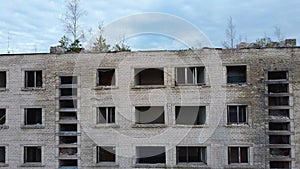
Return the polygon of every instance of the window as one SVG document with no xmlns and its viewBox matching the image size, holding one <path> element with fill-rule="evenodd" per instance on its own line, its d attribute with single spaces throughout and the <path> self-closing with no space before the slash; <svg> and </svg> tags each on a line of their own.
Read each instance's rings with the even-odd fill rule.
<svg viewBox="0 0 300 169">
<path fill-rule="evenodd" d="M 77 84 L 77 76 L 62 76 L 61 75 L 60 80 L 61 85 L 76 84 Z"/>
<path fill-rule="evenodd" d="M 58 125 L 60 126 L 60 133 L 67 134 L 77 134 L 77 124 L 62 124 Z"/>
<path fill-rule="evenodd" d="M 290 123 L 288 122 L 269 122 L 269 130 L 275 130 L 288 131 L 290 128 Z"/>
<path fill-rule="evenodd" d="M 4 146 L 0 146 L 0 163 L 5 163 L 6 155 L 5 147 Z"/>
<path fill-rule="evenodd" d="M 39 146 L 28 146 L 24 147 L 24 163 L 40 163 L 42 162 L 41 155 L 42 155 L 41 152 L 41 147 Z"/>
<path fill-rule="evenodd" d="M 135 69 L 135 85 L 164 85 L 164 73 L 163 68 L 137 68 L 139 69 Z"/>
<path fill-rule="evenodd" d="M 77 148 L 59 148 L 59 155 L 62 156 L 76 156 L 77 154 Z"/>
<path fill-rule="evenodd" d="M 233 84 L 246 83 L 246 66 L 227 66 L 227 83 L 229 84 Z"/>
<path fill-rule="evenodd" d="M 272 96 L 272 97 L 270 96 L 268 100 L 269 100 L 269 106 L 288 106 L 289 104 L 289 96 Z"/>
<path fill-rule="evenodd" d="M 42 86 L 42 71 L 25 71 L 25 88 L 32 88 L 30 87 L 35 88 L 33 87 L 41 88 Z"/>
<path fill-rule="evenodd" d="M 288 91 L 288 84 L 268 84 L 268 93 L 272 94 L 273 93 L 288 93 L 289 89 Z"/>
<path fill-rule="evenodd" d="M 269 144 L 290 144 L 290 136 L 288 135 L 269 135 Z"/>
<path fill-rule="evenodd" d="M 228 164 L 234 164 L 239 163 L 237 164 L 244 163 L 249 163 L 249 156 L 248 158 L 249 152 L 249 148 L 247 147 L 229 147 L 228 150 Z"/>
<path fill-rule="evenodd" d="M 205 106 L 176 106 L 175 109 L 176 120 L 176 124 L 196 125 L 201 125 L 205 124 L 206 118 L 206 111 Z"/>
<path fill-rule="evenodd" d="M 61 109 L 65 108 L 68 109 L 68 108 L 72 109 L 77 108 L 77 100 L 59 100 L 59 105 Z"/>
<path fill-rule="evenodd" d="M 6 109 L 2 108 L 0 110 L 0 125 L 4 125 L 6 121 Z"/>
<path fill-rule="evenodd" d="M 139 164 L 153 164 L 166 163 L 165 147 L 152 147 L 148 146 L 150 147 L 136 147 L 136 163 Z"/>
<path fill-rule="evenodd" d="M 291 149 L 289 148 L 270 148 L 270 155 L 273 156 L 290 157 Z"/>
<path fill-rule="evenodd" d="M 4 71 L 0 71 L 0 88 L 6 88 L 6 72 Z"/>
<path fill-rule="evenodd" d="M 291 169 L 291 166 L 289 161 L 270 161 L 270 169 Z"/>
<path fill-rule="evenodd" d="M 60 136 L 59 139 L 59 143 L 62 144 L 77 144 L 77 136 Z"/>
<path fill-rule="evenodd" d="M 76 120 L 77 118 L 77 113 L 72 111 L 70 112 L 59 112 L 59 119 L 62 120 Z"/>
<path fill-rule="evenodd" d="M 72 88 L 61 88 L 60 91 L 60 96 L 77 96 L 77 89 L 75 88 L 76 89 Z"/>
<path fill-rule="evenodd" d="M 227 106 L 227 123 L 230 124 L 246 124 L 247 122 L 247 106 L 245 105 L 230 105 L 232 106 Z"/>
<path fill-rule="evenodd" d="M 25 120 L 24 124 L 27 125 L 37 125 L 42 124 L 42 108 L 25 108 Z"/>
<path fill-rule="evenodd" d="M 115 69 L 98 69 L 97 84 L 97 86 L 115 86 Z"/>
<path fill-rule="evenodd" d="M 76 166 L 78 166 L 78 162 L 77 159 L 66 159 L 62 160 L 59 160 L 59 165 L 61 168 L 68 169 L 68 167 L 73 168 L 74 166 L 74 169 L 76 169 Z"/>
<path fill-rule="evenodd" d="M 268 80 L 288 80 L 288 72 L 286 71 L 269 71 L 268 74 Z"/>
<path fill-rule="evenodd" d="M 165 119 L 164 116 L 164 107 L 162 106 L 138 106 L 140 107 L 135 107 L 136 123 L 139 124 L 164 124 Z"/>
<path fill-rule="evenodd" d="M 289 109 L 269 109 L 269 116 L 274 119 L 289 119 L 290 115 L 289 117 Z"/>
<path fill-rule="evenodd" d="M 103 147 L 97 146 L 97 163 L 106 162 L 116 162 L 116 154 L 115 147 Z"/>
<path fill-rule="evenodd" d="M 177 163 L 199 163 L 201 162 L 206 163 L 206 147 L 176 147 L 177 161 Z"/>
<path fill-rule="evenodd" d="M 176 85 L 194 85 L 203 84 L 205 83 L 204 72 L 204 67 L 178 67 L 180 68 L 176 68 Z"/>
<path fill-rule="evenodd" d="M 115 123 L 115 107 L 99 107 L 98 110 L 97 115 L 98 113 L 97 118 L 97 123 Z"/>
</svg>

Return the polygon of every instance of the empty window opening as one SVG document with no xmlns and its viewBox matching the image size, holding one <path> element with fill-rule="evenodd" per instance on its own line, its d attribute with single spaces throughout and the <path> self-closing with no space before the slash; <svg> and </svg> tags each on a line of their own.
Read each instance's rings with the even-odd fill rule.
<svg viewBox="0 0 300 169">
<path fill-rule="evenodd" d="M 206 147 L 176 147 L 177 163 L 199 163 L 201 162 L 206 163 L 207 156 L 206 155 Z"/>
<path fill-rule="evenodd" d="M 66 160 L 67 159 L 63 160 L 59 160 L 59 166 L 62 167 L 74 167 L 78 166 L 78 163 L 76 159 L 70 159 Z"/>
<path fill-rule="evenodd" d="M 165 147 L 136 147 L 136 163 L 139 164 L 153 164 L 162 163 L 166 163 L 166 160 Z"/>
<path fill-rule="evenodd" d="M 77 148 L 59 148 L 59 155 L 62 156 L 73 156 L 77 155 Z"/>
<path fill-rule="evenodd" d="M 232 84 L 246 83 L 246 66 L 227 66 L 227 83 Z"/>
<path fill-rule="evenodd" d="M 115 86 L 115 69 L 98 69 L 98 77 L 97 86 Z"/>
<path fill-rule="evenodd" d="M 42 161 L 41 155 L 42 155 L 41 151 L 41 147 L 39 146 L 28 146 L 24 147 L 24 163 L 41 163 Z"/>
<path fill-rule="evenodd" d="M 41 125 L 42 123 L 42 108 L 25 108 L 24 111 L 25 115 L 25 119 L 24 124 L 27 125 Z"/>
<path fill-rule="evenodd" d="M 60 136 L 59 139 L 60 144 L 77 144 L 77 136 Z"/>
<path fill-rule="evenodd" d="M 289 106 L 289 96 L 277 97 L 270 96 L 269 99 L 269 106 Z"/>
<path fill-rule="evenodd" d="M 135 69 L 135 85 L 164 85 L 164 73 L 163 68 L 150 68 L 146 69 Z"/>
<path fill-rule="evenodd" d="M 290 115 L 289 117 L 289 109 L 269 109 L 269 116 L 274 119 L 280 119 L 284 120 L 285 119 L 289 119 Z"/>
<path fill-rule="evenodd" d="M 176 119 L 176 124 L 197 125 L 204 125 L 206 120 L 206 111 L 205 106 L 177 106 L 175 107 Z"/>
<path fill-rule="evenodd" d="M 60 96 L 77 96 L 77 89 L 71 88 L 64 88 L 60 89 Z"/>
<path fill-rule="evenodd" d="M 60 100 L 59 102 L 60 108 L 77 108 L 77 100 Z"/>
<path fill-rule="evenodd" d="M 2 146 L 0 148 L 0 163 L 5 163 L 6 153 L 5 148 L 6 147 Z"/>
<path fill-rule="evenodd" d="M 42 71 L 25 71 L 25 86 L 26 88 L 31 87 L 42 87 Z"/>
<path fill-rule="evenodd" d="M 71 133 L 75 133 L 74 132 L 76 133 L 77 131 L 77 124 L 60 124 L 60 131 L 64 133 L 69 133 L 67 132 Z"/>
<path fill-rule="evenodd" d="M 283 122 L 285 123 L 279 122 L 269 122 L 269 130 L 279 130 L 288 131 L 290 128 L 290 123 L 288 122 Z"/>
<path fill-rule="evenodd" d="M 97 123 L 115 123 L 115 107 L 99 107 L 97 113 Z"/>
<path fill-rule="evenodd" d="M 273 156 L 281 156 L 290 157 L 291 149 L 289 148 L 270 148 L 270 155 Z"/>
<path fill-rule="evenodd" d="M 75 112 L 59 112 L 59 116 L 60 120 L 76 120 L 77 118 L 77 113 Z"/>
<path fill-rule="evenodd" d="M 115 147 L 102 147 L 98 146 L 97 149 L 97 163 L 104 162 L 115 162 L 116 160 L 116 154 Z"/>
<path fill-rule="evenodd" d="M 163 124 L 165 123 L 164 112 L 164 107 L 162 106 L 141 106 L 139 107 L 135 107 L 136 123 L 139 124 Z"/>
<path fill-rule="evenodd" d="M 290 144 L 290 136 L 288 135 L 269 135 L 269 143 L 272 144 Z"/>
<path fill-rule="evenodd" d="M 245 105 L 235 105 L 237 106 L 231 105 L 233 106 L 227 106 L 227 115 L 228 115 L 227 119 L 227 123 L 230 124 L 246 124 L 247 122 L 247 106 Z"/>
<path fill-rule="evenodd" d="M 193 85 L 204 84 L 204 82 L 205 84 L 204 67 L 179 67 L 181 68 L 176 68 L 176 84 L 179 85 Z"/>
<path fill-rule="evenodd" d="M 6 82 L 7 84 L 6 79 L 6 72 L 4 71 L 0 71 L 0 88 L 6 88 Z"/>
<path fill-rule="evenodd" d="M 269 71 L 268 74 L 268 80 L 288 80 L 288 72 L 286 71 Z"/>
<path fill-rule="evenodd" d="M 0 125 L 4 125 L 6 121 L 6 109 L 0 109 Z"/>
<path fill-rule="evenodd" d="M 288 93 L 288 84 L 268 84 L 268 93 Z"/>
<path fill-rule="evenodd" d="M 270 161 L 270 169 L 291 169 L 291 166 L 289 161 Z"/>
<path fill-rule="evenodd" d="M 229 159 L 228 163 L 230 164 L 239 163 L 249 163 L 249 148 L 247 147 L 229 147 L 228 150 L 228 161 Z"/>
<path fill-rule="evenodd" d="M 60 84 L 62 85 L 66 85 L 77 84 L 78 82 L 77 76 L 61 76 L 60 79 Z"/>
</svg>

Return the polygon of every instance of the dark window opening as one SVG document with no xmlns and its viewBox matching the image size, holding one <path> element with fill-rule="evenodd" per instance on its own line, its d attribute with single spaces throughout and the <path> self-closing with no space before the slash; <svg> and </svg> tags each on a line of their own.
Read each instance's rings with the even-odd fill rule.
<svg viewBox="0 0 300 169">
<path fill-rule="evenodd" d="M 97 86 L 115 86 L 115 69 L 98 69 L 98 77 Z"/>
<path fill-rule="evenodd" d="M 281 156 L 290 157 L 291 149 L 289 148 L 270 148 L 270 155 L 273 156 Z"/>
<path fill-rule="evenodd" d="M 246 71 L 246 66 L 227 66 L 227 83 L 232 84 L 246 83 L 246 75 L 247 69 Z"/>
<path fill-rule="evenodd" d="M 289 97 L 287 96 L 279 97 L 275 97 L 271 96 L 273 97 L 269 97 L 269 106 L 288 106 L 289 104 Z"/>
<path fill-rule="evenodd" d="M 282 119 L 289 119 L 290 115 L 289 117 L 289 109 L 269 109 L 269 116 L 273 117 L 271 118 Z"/>
<path fill-rule="evenodd" d="M 288 93 L 288 84 L 268 84 L 268 93 Z"/>
<path fill-rule="evenodd" d="M 290 123 L 286 122 L 282 123 L 278 122 L 269 122 L 269 130 L 281 130 L 288 131 L 290 128 Z"/>
<path fill-rule="evenodd" d="M 291 166 L 289 161 L 270 161 L 270 169 L 291 169 Z"/>
<path fill-rule="evenodd" d="M 163 68 L 150 68 L 146 69 L 135 69 L 135 85 L 164 85 L 164 73 Z"/>
<path fill-rule="evenodd" d="M 139 124 L 163 124 L 165 123 L 164 112 L 164 107 L 162 106 L 142 106 L 140 107 L 135 107 L 136 123 Z"/>
<path fill-rule="evenodd" d="M 40 163 L 42 162 L 41 157 L 42 153 L 41 155 L 41 147 L 31 147 L 27 146 L 29 147 L 24 147 L 24 163 Z"/>
<path fill-rule="evenodd" d="M 268 80 L 288 80 L 288 75 L 287 71 L 269 71 L 268 74 Z"/>
<path fill-rule="evenodd" d="M 247 122 L 247 106 L 245 105 L 239 105 L 235 106 L 227 106 L 227 123 L 230 124 L 246 124 Z"/>
<path fill-rule="evenodd" d="M 204 84 L 205 82 L 205 78 L 204 67 L 179 67 L 181 68 L 176 68 L 176 84 L 179 85 L 191 85 Z"/>
<path fill-rule="evenodd" d="M 201 162 L 206 163 L 206 158 L 207 160 L 206 153 L 206 147 L 176 147 L 177 161 L 177 163 L 199 163 Z"/>
<path fill-rule="evenodd" d="M 99 147 L 98 145 L 97 150 L 97 163 L 104 162 L 115 162 L 116 160 L 116 156 L 115 147 Z"/>
<path fill-rule="evenodd" d="M 6 147 L 2 146 L 0 148 L 0 163 L 5 163 L 6 153 L 5 148 Z"/>
<path fill-rule="evenodd" d="M 77 136 L 60 136 L 59 139 L 60 144 L 77 144 Z"/>
<path fill-rule="evenodd" d="M 166 160 L 165 147 L 137 147 L 136 150 L 136 163 L 139 164 L 153 164 L 162 163 L 166 163 Z"/>
<path fill-rule="evenodd" d="M 272 144 L 290 144 L 290 136 L 288 135 L 269 135 L 269 143 Z"/>
<path fill-rule="evenodd" d="M 206 118 L 206 111 L 205 106 L 177 106 L 175 107 L 176 119 L 176 124 L 196 125 L 201 125 L 205 124 Z"/>
<path fill-rule="evenodd" d="M 77 132 L 77 124 L 60 124 L 60 131 L 63 132 Z"/>
<path fill-rule="evenodd" d="M 27 125 L 38 125 L 42 124 L 42 108 L 25 108 L 24 110 L 25 115 L 25 119 L 24 124 Z"/>
<path fill-rule="evenodd" d="M 230 164 L 237 163 L 249 163 L 249 156 L 248 158 L 249 151 L 248 153 L 249 149 L 248 147 L 229 147 L 228 150 L 228 161 L 229 159 L 228 163 Z"/>
<path fill-rule="evenodd" d="M 77 108 L 77 100 L 60 100 L 59 102 L 60 108 Z"/>
<path fill-rule="evenodd" d="M 77 116 L 76 112 L 59 112 L 59 116 L 60 120 L 76 120 L 77 118 Z"/>
<path fill-rule="evenodd" d="M 72 156 L 77 155 L 77 148 L 59 148 L 59 155 L 62 156 Z"/>
<path fill-rule="evenodd" d="M 78 166 L 78 164 L 77 160 L 73 159 L 68 159 L 70 160 L 59 160 L 59 166 L 62 167 L 74 167 Z"/>
<path fill-rule="evenodd" d="M 64 88 L 60 89 L 60 96 L 77 96 L 77 89 L 71 88 Z"/>
<path fill-rule="evenodd" d="M 61 76 L 60 79 L 60 84 L 63 85 L 77 84 L 78 82 L 77 76 Z"/>
<path fill-rule="evenodd" d="M 34 87 L 36 87 L 41 88 L 42 86 L 42 71 L 25 71 L 25 88 Z"/>
<path fill-rule="evenodd" d="M 6 109 L 0 109 L 0 125 L 4 125 L 6 121 Z"/>
<path fill-rule="evenodd" d="M 115 123 L 115 107 L 100 107 L 98 108 L 97 123 Z"/>
<path fill-rule="evenodd" d="M 6 88 L 6 82 L 7 84 L 6 79 L 6 72 L 4 71 L 0 71 L 0 88 Z"/>
</svg>

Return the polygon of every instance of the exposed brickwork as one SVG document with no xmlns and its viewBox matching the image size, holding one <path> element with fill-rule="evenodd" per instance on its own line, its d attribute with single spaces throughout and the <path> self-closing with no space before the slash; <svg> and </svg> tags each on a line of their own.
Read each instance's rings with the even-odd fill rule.
<svg viewBox="0 0 300 169">
<path fill-rule="evenodd" d="M 291 126 L 292 136 L 291 140 L 292 154 L 291 162 L 293 169 L 300 165 L 300 48 L 267 48 L 265 49 L 251 49 L 229 50 L 208 49 L 180 51 L 164 51 L 130 52 L 91 54 L 66 54 L 0 55 L 0 70 L 7 70 L 7 90 L 0 90 L 0 108 L 6 108 L 7 115 L 6 128 L 0 129 L 0 145 L 6 146 L 6 162 L 8 166 L 2 168 L 23 168 L 23 145 L 35 145 L 42 146 L 42 166 L 33 168 L 58 168 L 58 162 L 58 95 L 59 76 L 71 75 L 78 76 L 78 109 L 79 129 L 78 164 L 79 168 L 96 168 L 96 146 L 116 146 L 117 162 L 116 168 L 135 168 L 135 146 L 166 146 L 166 167 L 176 167 L 176 145 L 207 146 L 207 164 L 203 168 L 219 169 L 224 168 L 269 168 L 268 136 L 266 132 L 268 128 L 268 115 L 266 99 L 266 72 L 272 70 L 284 70 L 289 72 L 289 83 L 291 87 Z M 134 125 L 135 114 L 133 106 L 147 106 L 145 105 L 164 106 L 165 110 L 165 126 L 139 127 Z M 206 106 L 206 125 L 197 127 L 181 126 L 175 125 L 175 109 L 177 105 L 198 106 Z M 175 67 L 184 67 L 187 66 L 206 66 L 206 85 L 200 86 L 175 86 Z M 134 86 L 134 68 L 164 68 L 164 86 L 149 88 L 139 88 Z M 248 104 L 248 125 L 227 125 L 227 104 Z M 39 106 L 43 108 L 44 122 L 42 128 L 30 129 L 21 128 L 24 122 L 24 107 Z M 250 146 L 249 159 L 249 164 L 235 167 L 228 164 L 228 146 Z M 226 69 L 227 65 L 247 65 L 247 83 L 240 85 L 226 85 Z M 96 126 L 96 108 L 100 106 L 116 106 L 116 126 Z M 104 88 L 96 87 L 96 73 L 98 68 L 116 68 L 116 87 Z M 43 88 L 36 90 L 24 90 L 24 70 L 43 70 Z"/>
</svg>

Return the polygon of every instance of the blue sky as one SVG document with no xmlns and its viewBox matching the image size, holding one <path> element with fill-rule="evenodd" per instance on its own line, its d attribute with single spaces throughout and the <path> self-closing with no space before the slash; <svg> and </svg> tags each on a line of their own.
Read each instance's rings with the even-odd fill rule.
<svg viewBox="0 0 300 169">
<path fill-rule="evenodd" d="M 103 22 L 106 28 L 125 18 L 131 18 L 131 25 L 119 25 L 119 34 L 126 38 L 126 42 L 134 50 L 173 49 L 179 49 L 189 47 L 189 46 L 172 35 L 182 33 L 192 38 L 194 34 L 190 32 L 189 27 L 196 27 L 210 42 L 212 47 L 222 47 L 222 41 L 226 40 L 225 33 L 228 18 L 231 16 L 236 27 L 236 36 L 244 41 L 252 42 L 261 37 L 268 36 L 275 40 L 274 31 L 275 26 L 280 28 L 284 38 L 298 38 L 299 34 L 300 20 L 300 0 L 253 0 L 249 1 L 235 0 L 172 0 L 145 0 L 141 1 L 135 0 L 109 0 L 81 0 L 81 8 L 86 11 L 86 15 L 81 18 L 80 23 L 81 29 L 86 31 L 86 39 L 81 41 L 87 46 L 96 35 L 97 27 L 98 23 Z M 63 26 L 60 19 L 65 10 L 65 0 L 50 0 L 46 1 L 36 0 L 11 0 L 1 4 L 0 9 L 1 13 L 0 18 L 0 53 L 7 53 L 8 49 L 8 36 L 9 38 L 9 51 L 12 53 L 22 53 L 49 52 L 50 45 L 56 45 L 61 36 L 65 34 Z M 153 12 L 172 17 L 177 19 L 177 26 L 170 25 L 167 20 L 155 21 L 152 25 L 146 24 L 139 24 L 142 20 L 137 20 L 131 15 L 141 15 L 148 12 Z M 151 30 L 166 30 L 161 32 L 146 33 L 133 36 L 132 30 L 148 30 L 149 26 L 154 28 Z M 144 21 L 156 19 L 149 17 L 144 17 Z M 168 31 L 172 32 L 171 36 L 163 34 Z M 92 28 L 92 32 L 88 33 L 89 28 Z M 186 24 L 181 24 L 183 20 Z M 206 46 L 202 43 L 202 47 Z"/>
</svg>

